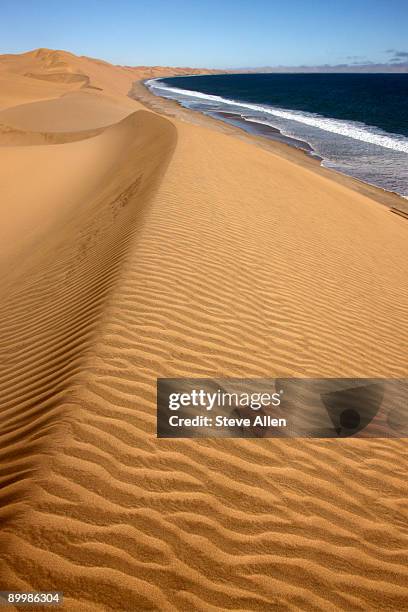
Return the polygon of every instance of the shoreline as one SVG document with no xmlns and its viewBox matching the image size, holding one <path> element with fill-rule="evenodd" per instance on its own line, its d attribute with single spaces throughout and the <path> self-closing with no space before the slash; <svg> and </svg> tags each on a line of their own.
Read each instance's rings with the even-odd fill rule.
<svg viewBox="0 0 408 612">
<path fill-rule="evenodd" d="M 251 143 L 300 166 L 306 168 L 365 196 L 378 203 L 391 209 L 396 208 L 403 212 L 408 214 L 408 200 L 396 193 L 381 188 L 322 165 L 322 159 L 317 155 L 311 155 L 311 151 L 283 140 L 287 138 L 280 132 L 282 140 L 274 139 L 261 134 L 257 134 L 231 123 L 204 113 L 185 108 L 178 101 L 154 95 L 145 84 L 146 79 L 134 81 L 128 96 L 132 99 L 136 100 L 150 110 L 168 117 L 195 125 L 200 125 Z M 308 147 L 311 146 L 305 142 Z"/>
<path fill-rule="evenodd" d="M 238 113 L 233 113 L 225 111 L 206 112 L 204 111 L 196 111 L 212 117 L 217 120 L 223 121 L 228 124 L 234 125 L 245 132 L 251 135 L 264 137 L 276 142 L 280 142 L 289 146 L 295 149 L 299 149 L 320 160 L 324 159 L 315 152 L 312 146 L 306 141 L 285 135 L 280 129 L 261 123 L 248 121 Z"/>
</svg>

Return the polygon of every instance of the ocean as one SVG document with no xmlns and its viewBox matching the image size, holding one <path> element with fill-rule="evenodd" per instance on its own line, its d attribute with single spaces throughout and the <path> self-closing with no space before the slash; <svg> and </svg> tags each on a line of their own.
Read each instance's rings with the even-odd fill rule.
<svg viewBox="0 0 408 612">
<path fill-rule="evenodd" d="M 320 158 L 322 165 L 408 198 L 408 74 L 252 74 L 212 75 L 153 79 L 145 83 L 154 94 L 176 100 L 183 106 L 239 126 L 249 132 L 266 136 L 306 150 L 309 154 Z"/>
</svg>

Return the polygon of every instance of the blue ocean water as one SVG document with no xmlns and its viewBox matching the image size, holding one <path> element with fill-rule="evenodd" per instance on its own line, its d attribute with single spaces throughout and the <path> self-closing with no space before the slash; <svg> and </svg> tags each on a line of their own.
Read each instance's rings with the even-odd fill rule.
<svg viewBox="0 0 408 612">
<path fill-rule="evenodd" d="M 322 158 L 323 165 L 408 198 L 408 74 L 239 74 L 233 75 L 213 75 L 167 78 L 150 80 L 145 83 L 154 94 L 177 100 L 182 105 L 239 125 L 248 131 L 263 134 L 272 138 L 284 139 L 294 145 L 301 147 Z"/>
</svg>

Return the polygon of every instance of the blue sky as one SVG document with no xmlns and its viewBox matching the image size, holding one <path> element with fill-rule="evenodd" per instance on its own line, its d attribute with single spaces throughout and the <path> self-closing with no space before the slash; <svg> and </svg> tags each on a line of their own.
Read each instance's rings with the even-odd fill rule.
<svg viewBox="0 0 408 612">
<path fill-rule="evenodd" d="M 268 65 L 317 65 L 373 61 L 385 62 L 397 52 L 404 54 L 408 51 L 408 0 L 150 0 L 145 1 L 135 0 L 57 0 L 33 1 L 0 0 L 0 53 L 17 53 L 39 47 L 50 47 L 101 58 L 116 63 L 132 65 L 178 65 L 220 67 L 252 67 Z M 403 54 L 401 60 L 408 60 Z"/>
</svg>

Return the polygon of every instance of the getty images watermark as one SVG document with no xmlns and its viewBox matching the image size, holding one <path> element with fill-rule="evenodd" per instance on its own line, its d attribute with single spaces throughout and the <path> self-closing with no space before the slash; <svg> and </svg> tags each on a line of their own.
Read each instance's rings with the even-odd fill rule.
<svg viewBox="0 0 408 612">
<path fill-rule="evenodd" d="M 364 378 L 314 379 L 287 378 L 283 379 L 157 379 L 157 436 L 169 438 L 212 437 L 238 437 L 255 438 L 278 437 L 336 438 L 352 437 L 371 438 L 387 437 L 398 438 L 408 436 L 408 379 L 372 379 Z"/>
</svg>

